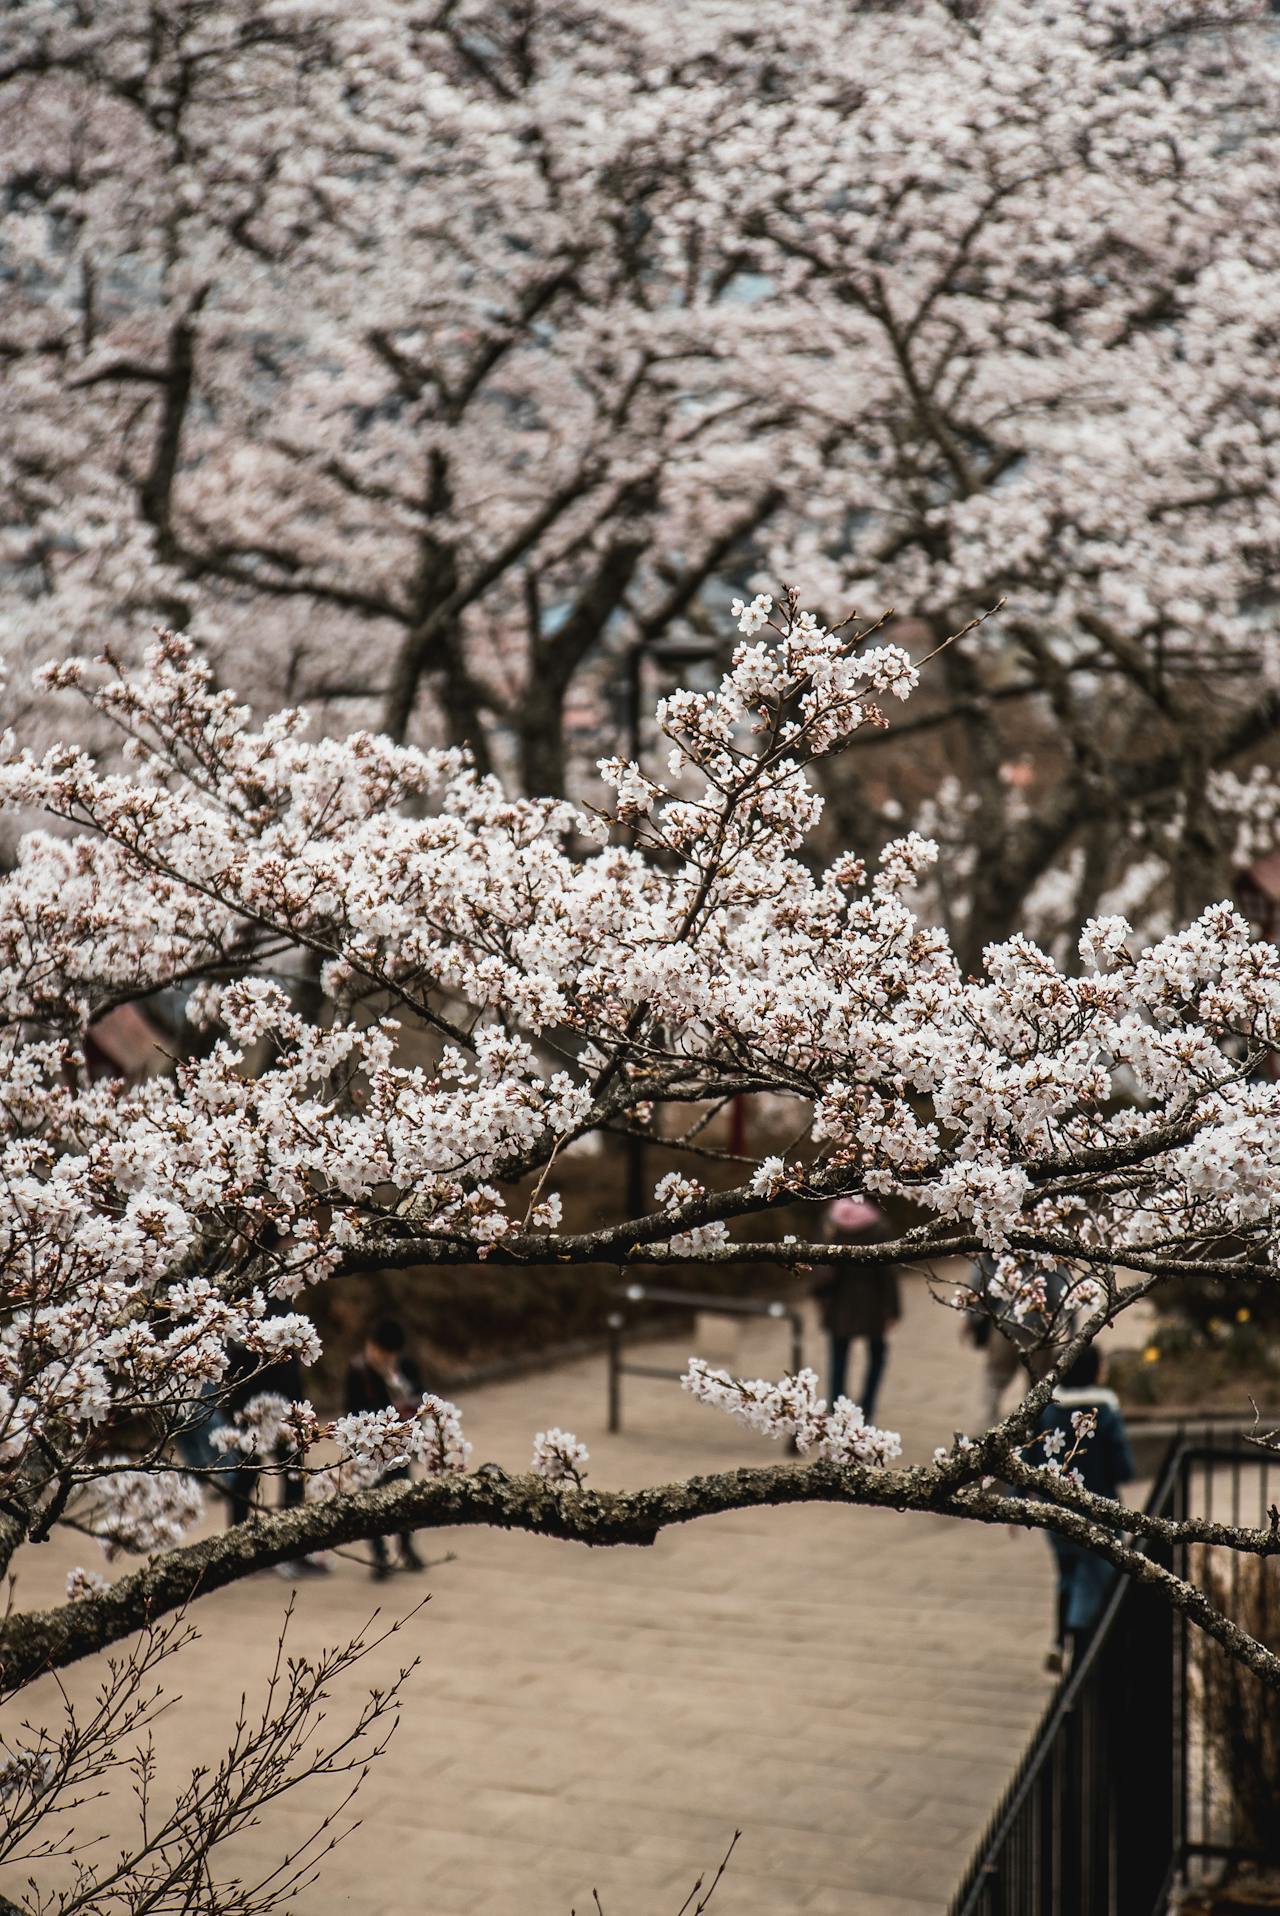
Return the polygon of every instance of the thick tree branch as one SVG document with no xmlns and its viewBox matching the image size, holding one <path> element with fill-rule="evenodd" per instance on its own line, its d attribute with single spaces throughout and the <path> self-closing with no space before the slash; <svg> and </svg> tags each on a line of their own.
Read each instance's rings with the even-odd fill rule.
<svg viewBox="0 0 1280 1916">
<path fill-rule="evenodd" d="M 981 1488 L 977 1480 L 998 1431 L 968 1452 L 931 1466 L 894 1470 L 824 1463 L 746 1467 L 631 1492 L 557 1490 L 537 1476 L 510 1477 L 493 1467 L 373 1490 L 248 1521 L 211 1538 L 167 1552 L 109 1589 L 54 1610 L 13 1615 L 0 1628 L 0 1680 L 10 1692 L 49 1670 L 67 1666 L 169 1613 L 264 1568 L 314 1552 L 401 1530 L 483 1526 L 523 1531 L 592 1546 L 649 1545 L 667 1528 L 729 1511 L 823 1502 L 944 1515 L 985 1523 L 1010 1523 L 1055 1532 L 1101 1553 L 1127 1574 L 1150 1584 L 1279 1691 L 1280 1660 L 1218 1614 L 1203 1594 L 1118 1538 L 1115 1531 L 1143 1526 L 1162 1542 L 1229 1546 L 1265 1557 L 1280 1557 L 1280 1533 L 1192 1521 L 1150 1524 L 1141 1515 L 1074 1491 L 1068 1504 L 1033 1503 Z"/>
<path fill-rule="evenodd" d="M 384 729 L 395 739 L 405 738 L 420 680 L 429 668 L 440 638 L 466 608 L 480 598 L 535 545 L 563 513 L 597 481 L 593 461 L 585 460 L 569 480 L 555 491 L 468 577 L 434 607 L 427 617 L 405 635 L 394 668 L 384 710 Z"/>
</svg>

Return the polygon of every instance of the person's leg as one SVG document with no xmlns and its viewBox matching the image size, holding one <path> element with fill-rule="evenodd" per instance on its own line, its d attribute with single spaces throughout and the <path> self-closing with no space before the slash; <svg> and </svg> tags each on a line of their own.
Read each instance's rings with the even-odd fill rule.
<svg viewBox="0 0 1280 1916">
<path fill-rule="evenodd" d="M 222 1483 L 228 1506 L 228 1528 L 245 1521 L 252 1515 L 256 1488 L 256 1472 L 248 1468 L 241 1467 L 229 1471 Z"/>
<path fill-rule="evenodd" d="M 833 1335 L 830 1338 L 830 1368 L 829 1401 L 833 1404 L 836 1398 L 845 1394 L 850 1338 Z"/>
<path fill-rule="evenodd" d="M 1093 1634 L 1118 1572 L 1104 1559 L 1091 1552 L 1079 1550 L 1067 1613 L 1067 1628 L 1077 1643 L 1082 1645 Z"/>
<path fill-rule="evenodd" d="M 868 1337 L 868 1357 L 861 1402 L 864 1419 L 869 1424 L 873 1423 L 875 1407 L 887 1357 L 887 1338 L 883 1335 Z"/>
<path fill-rule="evenodd" d="M 191 1402 L 187 1408 L 187 1423 L 177 1432 L 175 1444 L 183 1463 L 193 1471 L 206 1472 L 215 1468 L 224 1461 L 224 1454 L 212 1444 L 212 1435 L 216 1425 L 214 1414 L 203 1398 Z"/>
<path fill-rule="evenodd" d="M 282 1469 L 281 1510 L 286 1511 L 300 1507 L 305 1501 L 305 1481 L 300 1467 L 301 1454 L 284 1446 L 276 1446 L 275 1461 Z M 293 1579 L 328 1574 L 331 1565 L 324 1553 L 313 1553 L 277 1566 L 277 1574 Z"/>
<path fill-rule="evenodd" d="M 228 1494 L 227 1483 L 228 1455 L 213 1442 L 215 1432 L 229 1422 L 228 1416 L 217 1402 L 218 1385 L 207 1381 L 196 1396 L 187 1400 L 183 1408 L 184 1423 L 175 1435 L 175 1444 L 180 1456 L 189 1469 L 202 1473 L 221 1472 L 219 1476 L 208 1479 L 210 1485 L 224 1495 Z"/>
<path fill-rule="evenodd" d="M 407 1571 L 422 1571 L 426 1566 L 415 1548 L 412 1531 L 402 1530 L 398 1535 L 398 1553 L 401 1566 Z M 411 1472 L 407 1465 L 392 1471 L 383 1480 L 384 1484 L 410 1480 Z"/>
<path fill-rule="evenodd" d="M 1070 1642 L 1069 1618 L 1075 1563 L 1072 1547 L 1064 1540 L 1052 1535 L 1049 1540 L 1054 1555 L 1056 1576 L 1056 1605 L 1054 1643 L 1046 1659 L 1046 1668 L 1051 1674 L 1058 1675 L 1069 1666 L 1068 1657 Z"/>
<path fill-rule="evenodd" d="M 387 1541 L 384 1535 L 378 1534 L 369 1539 L 372 1559 L 371 1571 L 375 1580 L 381 1580 L 393 1574 L 388 1559 Z M 388 1483 L 408 1476 L 408 1471 L 404 1468 L 384 1474 L 378 1481 L 378 1488 Z"/>
<path fill-rule="evenodd" d="M 285 1466 L 284 1473 L 281 1505 L 282 1509 L 287 1510 L 299 1507 L 305 1501 L 305 1488 L 303 1476 L 297 1467 L 298 1459 L 297 1453 L 288 1453 L 282 1448 L 277 1450 L 277 1461 Z"/>
</svg>

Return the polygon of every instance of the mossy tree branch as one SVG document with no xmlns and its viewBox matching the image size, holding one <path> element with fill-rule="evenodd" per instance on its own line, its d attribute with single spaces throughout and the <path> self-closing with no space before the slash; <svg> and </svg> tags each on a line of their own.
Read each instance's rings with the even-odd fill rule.
<svg viewBox="0 0 1280 1916">
<path fill-rule="evenodd" d="M 1152 1545 L 1217 1544 L 1266 1557 L 1280 1557 L 1280 1531 L 1146 1517 L 1064 1483 L 1054 1494 L 1058 1501 L 1032 1501 L 996 1487 L 987 1471 L 1007 1448 L 1013 1416 L 980 1442 L 930 1466 L 894 1469 L 821 1463 L 740 1468 L 631 1492 L 560 1490 L 534 1475 L 511 1477 L 495 1467 L 385 1487 L 250 1520 L 212 1537 L 163 1553 L 107 1590 L 48 1611 L 12 1614 L 0 1628 L 0 1682 L 9 1691 L 121 1639 L 158 1618 L 264 1568 L 317 1551 L 403 1530 L 485 1526 L 527 1532 L 598 1547 L 653 1544 L 664 1529 L 730 1511 L 821 1502 L 943 1515 L 969 1521 L 1013 1524 L 1066 1536 L 1105 1557 L 1124 1573 L 1152 1586 L 1280 1694 L 1280 1657 L 1260 1646 L 1215 1609 L 1203 1593 L 1120 1536 L 1125 1529 L 1140 1532 Z"/>
</svg>

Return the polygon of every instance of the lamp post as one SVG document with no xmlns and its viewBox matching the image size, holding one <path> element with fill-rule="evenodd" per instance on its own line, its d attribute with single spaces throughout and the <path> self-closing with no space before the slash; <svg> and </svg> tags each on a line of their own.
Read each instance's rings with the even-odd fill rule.
<svg viewBox="0 0 1280 1916">
<path fill-rule="evenodd" d="M 626 655 L 625 676 L 628 757 L 638 765 L 641 759 L 641 724 L 645 660 L 650 661 L 670 682 L 682 667 L 718 662 L 722 647 L 714 641 L 690 639 L 647 645 L 642 641 L 632 646 Z M 646 1169 L 647 1143 L 643 1136 L 633 1132 L 627 1138 L 626 1215 L 633 1218 L 644 1214 L 648 1201 Z M 734 1139 L 739 1139 L 741 1120 L 736 1098 L 734 1104 Z"/>
<path fill-rule="evenodd" d="M 648 644 L 642 641 L 632 646 L 625 655 L 625 676 L 628 755 L 636 763 L 640 762 L 644 667 L 647 659 L 671 684 L 682 667 L 719 663 L 724 649 L 719 641 L 691 639 Z"/>
</svg>

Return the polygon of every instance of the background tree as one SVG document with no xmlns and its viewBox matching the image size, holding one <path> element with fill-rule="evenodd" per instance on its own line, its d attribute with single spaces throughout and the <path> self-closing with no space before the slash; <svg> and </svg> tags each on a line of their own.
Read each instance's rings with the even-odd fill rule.
<svg viewBox="0 0 1280 1916">
<path fill-rule="evenodd" d="M 83 631 L 109 613 L 134 632 L 149 613 L 215 637 L 228 671 L 251 664 L 250 690 L 327 698 L 335 725 L 375 714 L 394 738 L 422 724 L 511 757 L 528 791 L 563 790 L 565 701 L 582 663 L 602 646 L 650 645 L 693 608 L 707 581 L 813 468 L 813 436 L 769 387 L 768 357 L 778 320 L 735 290 L 732 257 L 704 245 L 690 198 L 718 130 L 750 108 L 725 84 L 735 39 L 655 8 L 494 7 L 264 8 L 233 4 L 28 10 L 9 60 L 6 103 L 26 126 L 9 191 L 24 211 L 11 247 L 29 246 L 5 343 L 22 410 L 13 457 L 40 626 L 56 605 Z"/>
<path fill-rule="evenodd" d="M 1234 775 L 1275 755 L 1277 192 L 1275 24 L 1260 5 L 1214 11 L 1166 0 L 1036 9 L 1010 4 L 586 5 L 570 0 L 453 0 L 362 8 L 88 0 L 17 11 L 0 71 L 10 150 L 4 359 L 13 643 L 42 657 L 50 629 L 133 645 L 149 619 L 192 630 L 239 688 L 264 704 L 305 693 L 334 732 L 373 721 L 398 737 L 467 739 L 530 793 L 557 793 L 625 717 L 623 658 L 713 620 L 732 587 L 796 577 L 829 611 L 894 602 L 927 645 L 1006 596 L 1006 618 L 946 656 L 906 741 L 866 737 L 829 787 L 843 840 L 881 844 L 904 808 L 949 842 L 945 889 L 932 892 L 969 967 L 1026 915 L 1053 934 L 1109 901 L 1164 926 L 1222 895 L 1244 819 L 1274 838 L 1276 789 Z"/>
<path fill-rule="evenodd" d="M 1031 908 L 1041 923 L 1080 922 L 1113 889 L 1118 904 L 1184 916 L 1220 894 L 1229 877 L 1239 790 L 1214 773 L 1276 735 L 1275 611 L 1277 414 L 1268 369 L 1277 336 L 1277 174 L 1272 94 L 1260 116 L 1250 77 L 1276 39 L 1261 10 L 1208 18 L 1200 7 L 1070 9 L 921 7 L 864 17 L 841 61 L 842 20 L 812 57 L 814 85 L 764 103 L 717 163 L 732 186 L 722 209 L 749 241 L 749 263 L 809 309 L 825 347 L 817 374 L 835 415 L 857 420 L 824 465 L 823 483 L 846 517 L 834 588 L 907 609 L 932 642 L 1005 596 L 1009 612 L 985 642 L 948 650 L 912 743 L 932 731 L 951 782 L 930 794 L 927 817 L 962 857 L 948 861 L 946 909 L 969 966 Z M 831 794 L 864 836 L 861 810 L 876 789 L 901 798 L 900 758 L 868 736 L 881 761 L 877 785 L 840 774 Z"/>
</svg>

